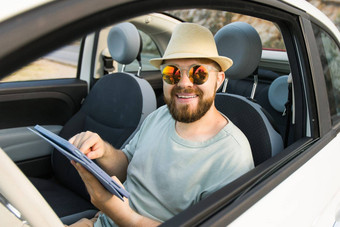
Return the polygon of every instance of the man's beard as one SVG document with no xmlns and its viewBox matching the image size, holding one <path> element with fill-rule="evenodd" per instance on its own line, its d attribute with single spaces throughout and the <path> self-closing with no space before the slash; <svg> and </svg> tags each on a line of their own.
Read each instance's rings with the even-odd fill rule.
<svg viewBox="0 0 340 227">
<path fill-rule="evenodd" d="M 203 99 L 203 91 L 197 87 L 195 88 L 197 89 L 191 88 L 183 88 L 176 86 L 172 89 L 170 98 L 168 98 L 164 97 L 164 99 L 172 116 L 176 121 L 186 123 L 191 123 L 196 121 L 202 118 L 211 107 L 214 101 L 215 96 L 216 92 L 215 93 L 215 88 L 213 96 L 205 99 Z M 190 105 L 181 105 L 177 107 L 176 104 L 176 93 L 193 93 L 197 95 L 199 100 L 197 106 L 195 110 L 190 110 Z"/>
</svg>

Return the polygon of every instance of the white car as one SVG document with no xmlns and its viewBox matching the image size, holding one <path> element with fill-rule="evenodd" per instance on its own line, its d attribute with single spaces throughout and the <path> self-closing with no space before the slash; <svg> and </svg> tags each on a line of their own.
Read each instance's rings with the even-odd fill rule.
<svg viewBox="0 0 340 227">
<path fill-rule="evenodd" d="M 14 1 L 0 16 L 0 148 L 0 226 L 21 226 L 23 222 L 33 226 L 63 226 L 83 217 L 90 217 L 98 210 L 90 203 L 86 190 L 74 169 L 63 157 L 44 141 L 26 129 L 39 124 L 67 138 L 82 130 L 94 130 L 117 147 L 123 146 L 149 112 L 164 104 L 162 97 L 162 81 L 160 72 L 149 64 L 148 59 L 162 56 L 175 26 L 184 21 L 202 24 L 213 32 L 221 55 L 225 55 L 234 59 L 234 66 L 225 72 L 228 79 L 217 95 L 216 104 L 248 137 L 253 153 L 255 168 L 196 204 L 179 213 L 162 225 L 167 226 L 339 226 L 340 216 L 340 89 L 340 33 L 336 26 L 322 13 L 304 0 L 255 0 L 251 1 L 235 0 L 205 1 L 147 0 L 143 1 L 70 0 L 66 1 L 35 1 L 18 4 Z M 109 32 L 123 22 L 131 24 L 139 31 L 126 36 L 133 41 L 123 41 Z M 139 62 L 134 55 L 128 62 L 120 58 L 129 54 L 131 43 L 142 45 Z M 119 84 L 128 77 L 130 82 Z"/>
</svg>

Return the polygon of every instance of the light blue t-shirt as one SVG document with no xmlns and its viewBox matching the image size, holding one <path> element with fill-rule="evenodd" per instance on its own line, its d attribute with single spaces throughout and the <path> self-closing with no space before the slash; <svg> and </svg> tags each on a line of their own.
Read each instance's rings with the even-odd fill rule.
<svg viewBox="0 0 340 227">
<path fill-rule="evenodd" d="M 123 150 L 129 161 L 127 176 L 124 186 L 130 194 L 130 205 L 137 213 L 158 221 L 163 222 L 182 211 L 195 204 L 215 191 L 239 177 L 254 167 L 250 146 L 246 137 L 231 121 L 216 135 L 212 138 L 203 142 L 197 142 L 185 140 L 178 135 L 175 129 L 175 121 L 169 113 L 167 106 L 163 106 L 149 115 L 143 123 L 139 131 L 130 142 Z"/>
</svg>

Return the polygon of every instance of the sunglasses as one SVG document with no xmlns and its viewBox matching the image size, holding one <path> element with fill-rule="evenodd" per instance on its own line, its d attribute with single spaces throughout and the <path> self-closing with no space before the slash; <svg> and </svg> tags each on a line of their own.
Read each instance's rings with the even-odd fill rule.
<svg viewBox="0 0 340 227">
<path fill-rule="evenodd" d="M 190 67 L 187 73 L 189 79 L 193 84 L 200 85 L 206 82 L 209 76 L 209 71 L 214 71 L 218 72 L 218 70 L 210 66 L 206 66 L 197 64 L 199 65 L 194 65 Z M 165 82 L 172 85 L 176 84 L 180 81 L 182 74 L 183 70 L 178 67 L 179 66 L 173 65 L 167 65 L 163 67 L 162 68 L 162 77 Z"/>
</svg>

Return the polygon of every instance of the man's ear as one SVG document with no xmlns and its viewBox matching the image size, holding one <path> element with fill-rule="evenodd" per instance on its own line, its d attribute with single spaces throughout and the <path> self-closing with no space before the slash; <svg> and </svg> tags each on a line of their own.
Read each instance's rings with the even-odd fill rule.
<svg viewBox="0 0 340 227">
<path fill-rule="evenodd" d="M 216 91 L 218 90 L 223 83 L 225 79 L 225 74 L 222 70 L 221 72 L 218 72 L 217 77 L 217 84 L 216 89 L 217 87 Z"/>
</svg>

